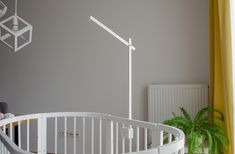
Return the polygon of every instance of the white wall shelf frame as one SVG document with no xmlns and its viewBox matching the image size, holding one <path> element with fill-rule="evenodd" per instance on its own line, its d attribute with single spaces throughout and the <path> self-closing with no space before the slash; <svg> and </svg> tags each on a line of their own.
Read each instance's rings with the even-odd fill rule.
<svg viewBox="0 0 235 154">
<path fill-rule="evenodd" d="M 5 15 L 7 10 L 7 6 L 1 1 L 0 2 L 0 18 Z"/>
<path fill-rule="evenodd" d="M 32 33 L 33 27 L 27 22 L 18 16 L 16 15 L 14 15 L 0 22 L 0 40 L 5 44 L 16 52 L 26 46 L 32 42 Z M 12 24 L 11 24 L 14 19 L 17 19 L 19 23 L 19 29 L 16 31 L 15 32 L 12 28 Z"/>
</svg>

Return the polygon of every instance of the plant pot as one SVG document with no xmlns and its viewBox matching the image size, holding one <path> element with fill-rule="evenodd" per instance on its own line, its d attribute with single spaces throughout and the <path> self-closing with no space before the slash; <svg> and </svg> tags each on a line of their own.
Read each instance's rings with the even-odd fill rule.
<svg viewBox="0 0 235 154">
<path fill-rule="evenodd" d="M 198 139 L 197 137 L 196 144 L 196 149 L 194 153 L 197 154 L 208 154 L 208 149 L 206 144 L 205 146 L 205 142 L 204 137 L 202 134 Z M 187 141 L 186 140 L 185 153 L 188 153 Z"/>
<path fill-rule="evenodd" d="M 209 150 L 208 147 L 205 147 L 204 150 L 205 151 L 200 154 L 209 154 Z M 186 145 L 184 150 L 185 154 L 188 154 L 188 147 Z"/>
</svg>

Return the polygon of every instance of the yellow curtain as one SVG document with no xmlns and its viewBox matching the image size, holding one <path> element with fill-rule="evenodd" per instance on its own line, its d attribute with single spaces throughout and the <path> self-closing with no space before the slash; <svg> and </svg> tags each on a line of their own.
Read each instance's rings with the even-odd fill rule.
<svg viewBox="0 0 235 154">
<path fill-rule="evenodd" d="M 233 101 L 232 78 L 232 54 L 231 31 L 230 7 L 230 0 L 210 0 L 210 59 L 210 106 L 223 112 L 225 117 L 225 123 L 224 121 L 225 130 L 229 138 L 230 143 L 229 147 L 225 153 L 228 154 L 234 154 L 233 139 L 234 128 L 233 127 Z"/>
</svg>

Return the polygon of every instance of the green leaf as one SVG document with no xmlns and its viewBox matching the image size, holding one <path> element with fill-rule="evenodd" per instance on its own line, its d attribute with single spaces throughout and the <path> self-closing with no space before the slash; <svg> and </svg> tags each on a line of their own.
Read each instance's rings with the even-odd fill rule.
<svg viewBox="0 0 235 154">
<path fill-rule="evenodd" d="M 210 120 L 209 114 L 214 112 L 219 115 L 217 115 L 213 116 L 216 117 L 214 118 L 221 121 L 225 120 L 224 119 L 223 113 L 218 110 L 206 107 L 204 108 L 199 111 L 198 112 L 195 117 L 193 121 L 196 123 L 198 123 L 198 120 L 199 122 L 202 118 L 207 117 L 208 117 L 208 120 Z"/>
<path fill-rule="evenodd" d="M 189 129 L 191 126 L 191 122 L 187 119 L 184 117 L 175 117 L 169 120 L 164 121 L 163 123 L 167 125 L 174 126 L 178 128 L 184 130 L 182 131 L 186 131 L 188 127 Z"/>
<path fill-rule="evenodd" d="M 211 133 L 209 133 L 211 132 L 205 129 L 205 131 L 204 129 L 206 137 L 208 140 L 208 142 L 209 154 L 213 154 L 213 149 L 212 151 L 213 147 L 213 138 Z"/>
<path fill-rule="evenodd" d="M 188 121 L 190 121 L 192 123 L 191 117 L 187 111 L 182 107 L 180 109 L 186 119 L 188 119 Z"/>
<path fill-rule="evenodd" d="M 193 120 L 193 122 L 188 112 L 182 107 L 181 106 L 180 110 L 183 114 L 184 115 L 178 116 L 173 113 L 173 118 L 165 121 L 164 123 L 168 125 L 174 126 L 184 131 L 184 132 L 186 136 L 186 141 L 188 145 L 189 154 L 200 153 L 204 144 L 208 143 L 209 153 L 210 154 L 220 154 L 227 148 L 229 144 L 229 140 L 225 133 L 224 132 L 221 126 L 221 123 L 224 119 L 223 114 L 219 111 L 215 109 L 212 109 L 207 107 L 202 109 L 198 112 Z M 211 113 L 215 113 L 214 118 L 214 120 L 211 119 L 210 114 Z"/>
<path fill-rule="evenodd" d="M 207 107 L 204 108 L 199 111 L 198 112 L 195 117 L 194 120 L 195 121 L 197 121 L 199 119 L 205 114 L 209 112 L 210 112 L 211 109 Z"/>
</svg>

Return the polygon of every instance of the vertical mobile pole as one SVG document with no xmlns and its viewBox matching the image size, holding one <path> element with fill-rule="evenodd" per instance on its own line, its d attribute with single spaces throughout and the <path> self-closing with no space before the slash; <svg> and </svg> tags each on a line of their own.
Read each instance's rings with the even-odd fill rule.
<svg viewBox="0 0 235 154">
<path fill-rule="evenodd" d="M 132 119 L 132 40 L 133 39 L 129 38 L 129 47 L 128 45 L 129 49 L 129 119 Z"/>
</svg>

